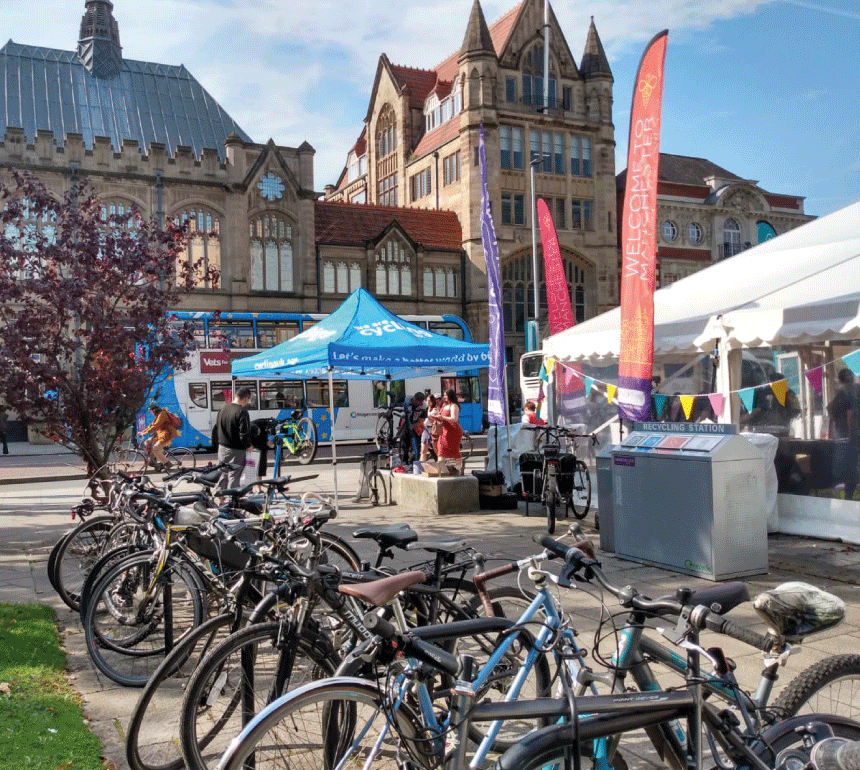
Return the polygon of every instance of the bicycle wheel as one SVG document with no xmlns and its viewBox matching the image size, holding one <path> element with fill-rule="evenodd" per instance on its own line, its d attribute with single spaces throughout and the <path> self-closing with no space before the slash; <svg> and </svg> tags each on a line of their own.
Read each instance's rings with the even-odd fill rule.
<svg viewBox="0 0 860 770">
<path fill-rule="evenodd" d="M 469 459 L 473 451 L 473 441 L 471 435 L 464 432 L 461 437 L 460 448 L 461 456 L 464 464 Z"/>
<path fill-rule="evenodd" d="M 137 449 L 124 447 L 117 447 L 111 457 L 111 466 L 112 470 L 131 474 L 143 472 L 146 464 L 147 458 L 146 454 L 142 451 Z"/>
<path fill-rule="evenodd" d="M 312 462 L 316 455 L 318 447 L 318 440 L 316 427 L 310 418 L 304 417 L 297 422 L 295 430 L 295 440 L 297 445 L 296 456 L 300 464 L 306 465 Z"/>
<path fill-rule="evenodd" d="M 177 447 L 170 449 L 165 453 L 169 461 L 178 464 L 178 466 L 184 469 L 194 469 L 196 466 L 196 456 L 193 451 L 186 447 Z"/>
<path fill-rule="evenodd" d="M 78 525 L 72 532 L 61 541 L 53 565 L 54 569 L 52 582 L 60 597 L 69 608 L 75 611 L 79 611 L 81 590 L 88 575 L 101 554 L 110 532 L 115 524 L 114 517 L 107 515 L 92 517 Z"/>
<path fill-rule="evenodd" d="M 589 472 L 587 466 L 583 461 L 577 460 L 574 467 L 573 474 L 573 484 L 571 493 L 567 500 L 567 512 L 571 511 L 576 519 L 583 519 L 590 509 L 591 497 L 591 481 Z"/>
<path fill-rule="evenodd" d="M 234 633 L 216 647 L 197 669 L 189 681 L 182 707 L 180 723 L 182 753 L 189 770 L 201 770 L 215 766 L 230 742 L 255 714 L 289 690 L 332 674 L 336 665 L 335 653 L 318 632 L 307 630 L 296 640 L 294 627 L 276 620 L 249 626 Z"/>
<path fill-rule="evenodd" d="M 378 418 L 375 437 L 375 442 L 378 449 L 387 448 L 391 446 L 392 436 L 392 422 L 387 418 L 383 416 Z"/>
<path fill-rule="evenodd" d="M 133 711 L 126 732 L 126 758 L 132 770 L 181 770 L 184 766 L 180 745 L 179 721 L 167 716 L 179 714 L 189 678 L 207 654 L 229 634 L 235 620 L 232 614 L 226 613 L 210 619 L 185 636 L 182 640 L 162 662 L 147 682 Z"/>
<path fill-rule="evenodd" d="M 206 608 L 205 591 L 201 579 L 189 564 L 169 558 L 163 568 L 156 575 L 157 561 L 154 552 L 144 552 L 124 559 L 105 572 L 94 588 L 87 605 L 84 627 L 88 652 L 94 663 L 107 676 L 121 685 L 142 687 L 182 636 L 202 622 Z"/>
<path fill-rule="evenodd" d="M 386 506 L 391 503 L 389 485 L 390 482 L 385 477 L 381 471 L 377 470 L 369 474 L 368 483 L 370 502 L 372 506 Z"/>
<path fill-rule="evenodd" d="M 844 654 L 830 657 L 815 663 L 797 675 L 789 684 L 773 704 L 773 709 L 783 718 L 800 714 L 822 713 L 833 714 L 853 719 L 860 719 L 860 655 L 852 654 Z"/>
<path fill-rule="evenodd" d="M 548 534 L 554 534 L 556 525 L 556 518 L 558 498 L 557 492 L 551 488 L 546 493 L 545 501 L 544 502 L 547 519 L 547 530 Z"/>
<path fill-rule="evenodd" d="M 248 765 L 249 757 L 253 754 L 253 766 L 260 770 L 289 767 L 293 770 L 329 770 L 336 767 L 369 767 L 372 759 L 373 770 L 397 770 L 405 765 L 423 769 L 438 765 L 444 747 L 424 739 L 420 721 L 404 702 L 392 713 L 379 686 L 372 682 L 351 677 L 340 677 L 313 683 L 278 700 L 258 715 L 229 748 L 219 766 L 219 770 L 240 770 Z"/>
</svg>

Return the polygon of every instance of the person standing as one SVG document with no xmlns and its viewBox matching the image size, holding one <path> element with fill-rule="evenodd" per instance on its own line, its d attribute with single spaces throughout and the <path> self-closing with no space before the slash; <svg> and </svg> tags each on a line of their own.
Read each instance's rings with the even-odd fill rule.
<svg viewBox="0 0 860 770">
<path fill-rule="evenodd" d="M 246 387 L 240 387 L 235 392 L 233 400 L 219 410 L 216 420 L 216 426 L 218 445 L 218 461 L 228 463 L 235 467 L 224 471 L 219 481 L 220 489 L 238 488 L 244 467 L 247 449 L 250 445 L 250 416 L 247 408 L 251 397 L 251 390 Z"/>
<path fill-rule="evenodd" d="M 522 408 L 522 412 L 521 423 L 533 425 L 545 425 L 545 421 L 537 414 L 537 405 L 532 401 L 530 400 L 525 402 Z"/>
<path fill-rule="evenodd" d="M 435 451 L 433 447 L 433 428 L 439 413 L 437 397 L 430 393 L 426 398 L 427 415 L 421 436 L 421 461 L 428 461 L 431 450 Z"/>
<path fill-rule="evenodd" d="M 834 452 L 834 484 L 844 481 L 844 493 L 846 501 L 853 499 L 860 475 L 860 407 L 860 387 L 855 382 L 855 378 L 851 369 L 843 368 L 838 373 L 839 388 L 827 408 L 829 416 L 829 436 L 835 441 Z"/>
<path fill-rule="evenodd" d="M 440 463 L 444 464 L 448 460 L 462 473 L 462 457 L 460 447 L 463 431 L 459 423 L 460 408 L 456 392 L 452 389 L 447 389 L 443 395 L 443 402 L 437 419 L 441 422 L 442 426 L 441 434 L 438 440 L 437 451 Z"/>
<path fill-rule="evenodd" d="M 2 441 L 2 450 L 4 455 L 9 454 L 7 441 L 8 419 L 5 406 L 0 405 L 0 441 Z"/>
</svg>

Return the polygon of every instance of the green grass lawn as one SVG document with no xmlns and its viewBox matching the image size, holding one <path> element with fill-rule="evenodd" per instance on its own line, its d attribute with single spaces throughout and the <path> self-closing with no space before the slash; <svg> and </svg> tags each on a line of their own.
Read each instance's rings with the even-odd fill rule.
<svg viewBox="0 0 860 770">
<path fill-rule="evenodd" d="M 0 604 L 0 769 L 28 770 L 34 768 L 49 770 L 103 770 L 100 743 L 84 724 L 79 700 L 70 687 L 65 672 L 66 659 L 59 645 L 54 612 L 46 606 Z"/>
</svg>

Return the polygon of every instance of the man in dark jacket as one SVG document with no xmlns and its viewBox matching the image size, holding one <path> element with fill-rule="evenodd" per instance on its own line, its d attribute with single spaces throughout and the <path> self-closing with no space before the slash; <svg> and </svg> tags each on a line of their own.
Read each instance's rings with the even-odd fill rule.
<svg viewBox="0 0 860 770">
<path fill-rule="evenodd" d="M 250 388 L 241 387 L 235 392 L 233 401 L 220 409 L 216 421 L 216 426 L 218 445 L 218 461 L 229 463 L 235 467 L 223 472 L 219 484 L 221 489 L 235 488 L 239 486 L 242 473 L 245 465 L 246 451 L 250 444 L 250 420 L 247 408 L 251 395 Z"/>
<path fill-rule="evenodd" d="M 858 467 L 860 460 L 860 385 L 856 384 L 853 372 L 846 367 L 838 372 L 839 387 L 834 397 L 828 406 L 830 438 L 835 441 L 834 452 L 834 483 L 844 482 L 844 495 L 846 500 L 852 500 L 857 487 L 860 474 Z"/>
</svg>

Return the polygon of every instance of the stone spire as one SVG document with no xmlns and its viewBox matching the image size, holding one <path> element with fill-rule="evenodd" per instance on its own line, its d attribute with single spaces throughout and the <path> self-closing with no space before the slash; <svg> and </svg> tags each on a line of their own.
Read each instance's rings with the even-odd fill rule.
<svg viewBox="0 0 860 770">
<path fill-rule="evenodd" d="M 118 76 L 122 70 L 123 65 L 122 54 L 117 23 L 112 14 L 113 4 L 108 0 L 85 0 L 86 9 L 81 22 L 78 49 L 78 56 L 82 64 L 95 78 L 108 79 Z"/>
<path fill-rule="evenodd" d="M 581 75 L 586 78 L 597 76 L 608 76 L 612 78 L 611 69 L 596 28 L 593 17 L 591 17 L 591 21 L 588 33 L 581 65 L 580 70 Z"/>
<path fill-rule="evenodd" d="M 484 54 L 489 53 L 495 56 L 495 51 L 489 31 L 479 0 L 474 0 L 469 19 L 466 32 L 460 53 L 460 57 L 470 54 Z"/>
</svg>

